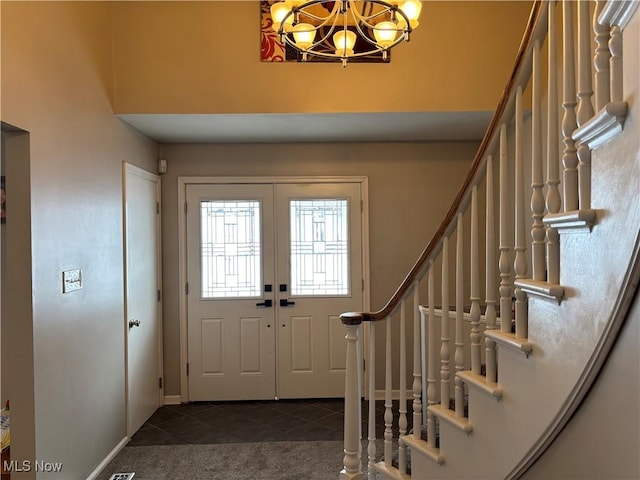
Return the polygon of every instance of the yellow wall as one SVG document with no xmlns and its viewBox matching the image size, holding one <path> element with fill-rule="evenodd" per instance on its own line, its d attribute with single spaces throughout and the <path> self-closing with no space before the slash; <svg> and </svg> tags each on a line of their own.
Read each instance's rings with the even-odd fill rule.
<svg viewBox="0 0 640 480">
<path fill-rule="evenodd" d="M 258 1 L 154 2 L 118 2 L 114 4 L 114 108 L 117 113 L 283 113 L 417 111 L 493 111 L 508 78 L 531 7 L 531 1 L 424 1 L 420 27 L 413 34 L 410 42 L 393 48 L 391 64 L 353 64 L 344 69 L 337 64 L 264 63 L 260 61 L 260 10 Z"/>
</svg>

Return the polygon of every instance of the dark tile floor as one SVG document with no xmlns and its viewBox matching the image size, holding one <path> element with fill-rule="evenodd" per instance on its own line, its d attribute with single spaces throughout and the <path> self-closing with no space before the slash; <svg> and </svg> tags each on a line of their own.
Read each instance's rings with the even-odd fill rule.
<svg viewBox="0 0 640 480">
<path fill-rule="evenodd" d="M 204 444 L 284 441 L 298 441 L 343 440 L 344 412 L 344 399 L 314 399 L 305 400 L 251 401 L 225 402 L 198 402 L 160 407 L 132 438 L 129 446 L 141 445 Z M 384 429 L 384 402 L 376 402 L 376 436 L 381 439 Z M 363 402 L 363 436 L 367 437 L 368 402 Z M 397 424 L 398 408 L 394 401 L 394 424 Z"/>
</svg>

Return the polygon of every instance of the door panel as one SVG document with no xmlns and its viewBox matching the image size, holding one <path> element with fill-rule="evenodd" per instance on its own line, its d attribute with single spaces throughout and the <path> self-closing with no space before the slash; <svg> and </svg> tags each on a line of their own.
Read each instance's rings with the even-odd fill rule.
<svg viewBox="0 0 640 480">
<path fill-rule="evenodd" d="M 314 348 L 313 341 L 313 335 L 312 318 L 307 316 L 303 317 L 299 316 L 290 316 L 291 342 L 291 371 L 294 373 L 309 373 L 313 372 L 313 352 Z"/>
</svg>

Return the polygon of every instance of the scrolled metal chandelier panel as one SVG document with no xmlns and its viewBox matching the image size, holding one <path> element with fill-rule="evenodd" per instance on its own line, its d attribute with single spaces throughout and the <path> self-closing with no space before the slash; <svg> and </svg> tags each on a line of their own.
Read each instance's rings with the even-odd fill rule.
<svg viewBox="0 0 640 480">
<path fill-rule="evenodd" d="M 422 4 L 420 0 L 392 0 L 388 2 L 380 0 L 359 1 L 349 0 L 313 0 L 309 1 L 297 0 L 286 0 L 272 4 L 270 9 L 273 30 L 277 32 L 281 43 L 298 51 L 300 62 L 320 59 L 338 61 L 344 66 L 351 60 L 380 55 L 384 61 L 388 60 L 388 51 L 403 41 L 409 41 L 411 32 L 417 27 Z"/>
</svg>

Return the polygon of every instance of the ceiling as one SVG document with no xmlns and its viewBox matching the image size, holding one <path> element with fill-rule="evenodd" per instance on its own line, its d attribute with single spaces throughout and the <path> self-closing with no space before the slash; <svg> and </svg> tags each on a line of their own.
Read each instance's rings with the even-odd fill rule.
<svg viewBox="0 0 640 480">
<path fill-rule="evenodd" d="M 385 112 L 381 113 L 275 114 L 117 114 L 119 118 L 141 132 L 160 143 L 281 143 L 368 142 L 469 141 L 480 141 L 491 118 L 491 112 L 404 112 L 400 113 Z"/>
</svg>

